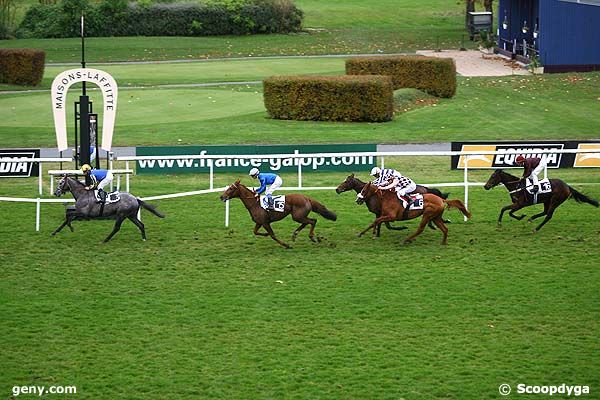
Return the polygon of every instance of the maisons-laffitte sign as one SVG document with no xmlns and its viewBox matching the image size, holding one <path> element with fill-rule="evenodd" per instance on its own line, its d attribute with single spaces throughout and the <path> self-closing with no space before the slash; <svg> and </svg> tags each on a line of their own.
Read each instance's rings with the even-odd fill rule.
<svg viewBox="0 0 600 400">
<path fill-rule="evenodd" d="M 67 93 L 69 89 L 73 84 L 84 81 L 93 83 L 99 87 L 102 92 L 103 98 L 102 141 L 101 148 L 107 151 L 111 151 L 113 133 L 116 115 L 118 92 L 117 84 L 114 78 L 106 72 L 101 70 L 88 68 L 78 68 L 65 71 L 59 74 L 53 81 L 51 93 L 57 143 L 58 150 L 67 150 L 66 107 Z"/>
</svg>

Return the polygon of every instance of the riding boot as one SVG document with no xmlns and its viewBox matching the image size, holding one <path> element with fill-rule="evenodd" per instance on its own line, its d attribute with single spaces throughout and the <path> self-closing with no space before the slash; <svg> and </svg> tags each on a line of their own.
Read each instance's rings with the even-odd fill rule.
<svg viewBox="0 0 600 400">
<path fill-rule="evenodd" d="M 267 197 L 268 205 L 268 209 L 269 211 L 273 211 L 274 209 L 274 200 L 272 196 L 268 195 Z"/>
<path fill-rule="evenodd" d="M 98 194 L 100 198 L 100 203 L 105 204 L 106 202 L 107 197 L 107 193 L 102 189 L 99 189 L 98 192 Z"/>
<path fill-rule="evenodd" d="M 403 197 L 406 202 L 406 205 L 403 212 L 403 216 L 402 219 L 406 219 L 407 215 L 411 205 L 413 204 L 413 201 L 410 195 L 404 195 Z"/>
</svg>

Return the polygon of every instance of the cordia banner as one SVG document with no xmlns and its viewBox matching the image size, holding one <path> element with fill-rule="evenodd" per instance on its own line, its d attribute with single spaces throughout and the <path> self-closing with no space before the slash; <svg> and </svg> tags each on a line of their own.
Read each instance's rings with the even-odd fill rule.
<svg viewBox="0 0 600 400">
<path fill-rule="evenodd" d="M 493 155 L 479 155 L 469 156 L 468 169 L 491 169 L 513 167 L 516 156 L 522 153 L 526 158 L 533 157 L 539 157 L 546 161 L 548 168 L 567 168 L 600 167 L 600 141 L 523 141 L 495 142 L 484 141 L 480 142 L 451 142 L 451 151 L 497 151 L 501 153 Z M 598 149 L 598 153 L 560 154 L 540 154 L 544 150 L 566 150 L 569 149 L 577 149 L 581 150 Z M 464 156 L 451 156 L 451 169 L 464 169 Z M 509 152 L 517 152 L 519 154 L 505 154 Z"/>
<path fill-rule="evenodd" d="M 303 172 L 312 171 L 351 171 L 368 170 L 376 165 L 376 156 L 361 156 L 343 155 L 345 156 L 291 158 L 285 159 L 264 157 L 251 159 L 229 159 L 225 158 L 209 160 L 204 159 L 148 160 L 137 160 L 137 173 L 168 174 L 191 173 L 204 173 L 209 171 L 209 164 L 212 160 L 214 170 L 220 172 L 246 172 L 254 166 L 265 172 L 294 172 L 298 170 L 298 166 L 302 165 Z M 202 155 L 247 155 L 325 153 L 375 152 L 378 147 L 374 144 L 332 144 L 328 145 L 263 145 L 203 146 L 182 146 L 136 147 L 136 156 Z"/>
<path fill-rule="evenodd" d="M 40 158 L 40 149 L 0 149 L 0 158 L 9 159 L 6 161 L 0 161 L 0 178 L 29 177 L 39 175 L 39 163 L 23 162 L 23 159 L 32 158 Z"/>
</svg>

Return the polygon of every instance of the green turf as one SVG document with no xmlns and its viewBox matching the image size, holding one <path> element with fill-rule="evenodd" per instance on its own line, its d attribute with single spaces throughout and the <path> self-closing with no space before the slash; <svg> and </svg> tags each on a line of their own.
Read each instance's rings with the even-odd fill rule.
<svg viewBox="0 0 600 400">
<path fill-rule="evenodd" d="M 48 233 L 62 221 L 61 205 L 43 205 L 42 232 L 34 233 L 34 205 L 2 203 L 0 317 L 3 321 L 1 386 L 8 394 L 13 385 L 76 385 L 78 398 L 177 399 L 247 399 L 251 398 L 326 399 L 496 399 L 499 384 L 578 384 L 598 387 L 598 323 L 600 304 L 597 287 L 598 209 L 571 201 L 560 207 L 553 220 L 534 236 L 528 223 L 507 220 L 502 230 L 496 230 L 497 211 L 509 198 L 503 188 L 487 191 L 472 189 L 470 206 L 474 219 L 466 224 L 456 211 L 446 213 L 452 220 L 448 247 L 439 245 L 440 233 L 428 230 L 409 246 L 400 244 L 406 233 L 385 231 L 378 240 L 354 236 L 373 219 L 364 208 L 354 204 L 354 194 L 317 191 L 308 193 L 339 214 L 336 223 L 319 218 L 316 232 L 327 239 L 315 245 L 302 233 L 291 250 L 284 250 L 270 239 L 251 235 L 253 224 L 238 199 L 231 203 L 231 228 L 223 227 L 224 207 L 215 194 L 155 202 L 168 217 L 162 221 L 143 212 L 149 240 L 143 243 L 133 225 L 127 224 L 109 245 L 98 243 L 111 229 L 111 222 L 75 222 L 76 233 L 65 231 L 52 239 Z M 139 196 L 207 187 L 205 174 L 200 176 L 134 177 L 132 189 Z M 447 159 L 410 159 L 393 163 L 420 181 L 434 179 L 461 181 L 461 171 L 449 172 Z M 0 188 L 1 194 L 28 195 L 35 191 L 35 179 L 11 180 Z M 563 170 L 550 173 L 571 182 L 600 181 L 596 170 Z M 306 184 L 336 185 L 345 175 L 339 174 L 306 174 Z M 275 232 L 287 241 L 296 224 L 287 221 L 274 224 Z M 600 186 L 576 186 L 594 197 L 600 198 Z M 217 186 L 232 183 L 233 175 L 217 178 Z M 482 180 L 489 172 L 474 173 L 472 180 Z M 461 188 L 452 188 L 453 197 L 461 198 Z M 288 185 L 295 176 L 283 175 Z"/>
<path fill-rule="evenodd" d="M 391 123 L 338 123 L 287 121 L 269 119 L 264 109 L 260 86 L 246 85 L 231 87 L 175 89 L 155 89 L 121 90 L 114 145 L 193 144 L 262 143 L 322 143 L 367 142 L 384 143 L 465 140 L 598 138 L 600 134 L 596 116 L 600 115 L 597 88 L 600 84 L 600 73 L 583 74 L 558 74 L 545 76 L 487 78 L 459 78 L 457 95 L 452 99 L 441 99 L 437 104 L 427 105 L 416 103 L 419 107 L 397 114 Z M 10 147 L 27 146 L 53 146 L 55 142 L 48 92 L 0 96 L 0 135 L 3 145 Z M 399 101 L 404 104 L 416 95 L 409 95 L 399 96 Z M 71 90 L 68 103 L 76 100 L 76 90 Z M 92 98 L 99 104 L 98 93 L 93 91 Z"/>
<path fill-rule="evenodd" d="M 426 7 L 413 0 L 383 0 L 369 3 L 359 0 L 332 1 L 300 0 L 295 3 L 306 13 L 304 25 L 308 32 L 285 35 L 260 35 L 213 37 L 161 37 L 87 38 L 86 58 L 90 61 L 154 60 L 277 55 L 370 53 L 384 52 L 390 53 L 442 47 L 459 49 L 464 29 L 464 7 L 461 3 L 438 0 L 429 1 Z M 32 47 L 45 49 L 47 53 L 47 62 L 78 62 L 80 58 L 80 40 L 76 38 L 66 39 L 27 39 L 0 41 L 0 47 Z M 468 47 L 474 45 L 467 40 Z"/>
</svg>

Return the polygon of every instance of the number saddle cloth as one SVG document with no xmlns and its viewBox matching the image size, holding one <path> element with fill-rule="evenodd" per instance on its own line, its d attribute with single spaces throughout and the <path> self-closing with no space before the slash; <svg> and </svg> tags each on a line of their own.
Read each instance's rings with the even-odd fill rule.
<svg viewBox="0 0 600 400">
<path fill-rule="evenodd" d="M 537 194 L 541 194 L 548 193 L 552 191 L 552 187 L 550 182 L 548 178 L 539 181 L 539 184 L 540 188 Z M 528 178 L 526 182 L 526 189 L 527 193 L 532 194 L 532 191 L 533 185 L 532 181 Z"/>
<path fill-rule="evenodd" d="M 117 191 L 113 192 L 107 193 L 106 201 L 105 204 L 110 204 L 118 202 L 120 199 L 120 192 Z M 100 202 L 101 198 L 99 197 L 98 190 L 94 190 L 94 194 L 97 201 Z"/>
<path fill-rule="evenodd" d="M 424 205 L 423 196 L 422 194 L 416 193 L 415 194 L 411 194 L 409 195 L 413 201 L 413 202 L 410 207 L 409 210 L 422 210 Z M 406 208 L 407 202 L 398 194 L 397 193 L 398 198 L 402 201 L 403 207 Z"/>
<path fill-rule="evenodd" d="M 272 196 L 273 200 L 274 211 L 283 212 L 284 212 L 285 204 L 285 195 L 279 195 L 275 196 Z M 260 204 L 263 209 L 268 210 L 268 203 L 267 196 L 260 196 Z"/>
</svg>

